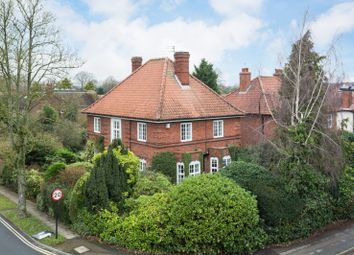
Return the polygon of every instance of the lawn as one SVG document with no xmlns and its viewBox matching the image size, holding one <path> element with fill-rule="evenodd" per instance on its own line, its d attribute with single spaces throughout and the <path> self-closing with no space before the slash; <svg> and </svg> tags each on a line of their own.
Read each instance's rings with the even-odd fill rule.
<svg viewBox="0 0 354 255">
<path fill-rule="evenodd" d="M 49 230 L 50 228 L 37 219 L 29 215 L 25 218 L 19 218 L 16 211 L 17 205 L 5 197 L 0 194 L 0 212 L 15 225 L 19 228 L 26 233 L 31 236 L 34 234 L 44 230 Z M 52 246 L 62 243 L 66 240 L 62 235 L 58 235 L 58 240 L 54 236 L 47 238 L 40 241 L 44 244 Z"/>
</svg>

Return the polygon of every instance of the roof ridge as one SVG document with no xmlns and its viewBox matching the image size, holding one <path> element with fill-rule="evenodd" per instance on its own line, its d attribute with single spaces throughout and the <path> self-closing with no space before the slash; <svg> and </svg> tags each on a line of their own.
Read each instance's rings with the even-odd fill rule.
<svg viewBox="0 0 354 255">
<path fill-rule="evenodd" d="M 133 72 L 130 73 L 126 78 L 119 82 L 105 94 L 100 98 L 98 99 L 93 103 L 87 107 L 81 110 L 81 112 L 84 112 L 95 105 L 103 99 L 119 86 L 121 84 L 126 81 L 130 78 L 139 70 L 146 65 L 152 60 L 150 59 L 142 65 Z"/>
<path fill-rule="evenodd" d="M 161 82 L 160 89 L 160 103 L 159 108 L 157 112 L 157 119 L 160 119 L 162 115 L 164 99 L 164 95 L 165 91 L 166 83 L 167 70 L 168 62 L 169 62 L 167 57 L 165 58 L 164 59 L 164 65 L 163 69 Z"/>
<path fill-rule="evenodd" d="M 191 74 L 190 75 L 190 76 L 204 87 L 210 91 L 218 97 L 228 105 L 232 108 L 242 113 L 246 113 L 243 110 L 239 109 L 238 108 L 234 106 L 226 100 L 222 96 L 215 92 L 215 91 L 205 84 L 200 80 Z"/>
</svg>

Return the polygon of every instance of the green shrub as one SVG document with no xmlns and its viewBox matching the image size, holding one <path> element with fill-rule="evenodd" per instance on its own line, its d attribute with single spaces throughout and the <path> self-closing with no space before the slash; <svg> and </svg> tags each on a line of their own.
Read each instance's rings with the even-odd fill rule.
<svg viewBox="0 0 354 255">
<path fill-rule="evenodd" d="M 2 180 L 2 184 L 14 191 L 17 191 L 17 172 L 14 167 L 13 165 L 13 161 L 12 163 L 8 162 L 5 162 L 4 166 L 3 166 L 1 178 Z"/>
<path fill-rule="evenodd" d="M 338 185 L 339 192 L 338 193 L 338 197 L 336 201 L 335 212 L 337 218 L 342 219 L 353 219 L 354 217 L 354 168 L 350 167 L 346 167 L 343 172 L 339 180 Z"/>
<path fill-rule="evenodd" d="M 83 175 L 80 178 L 76 183 L 73 189 L 72 190 L 69 200 L 69 215 L 71 222 L 75 223 L 77 221 L 78 213 L 79 215 L 79 210 L 85 206 L 84 188 L 88 179 L 90 175 L 88 172 Z"/>
<path fill-rule="evenodd" d="M 43 181 L 43 178 L 41 174 L 36 170 L 33 169 L 27 172 L 26 173 L 26 197 L 33 200 L 36 199 L 37 196 L 40 192 L 41 185 Z"/>
<path fill-rule="evenodd" d="M 83 236 L 99 236 L 105 230 L 103 227 L 104 222 L 102 222 L 102 221 L 99 214 L 93 213 L 87 210 L 88 209 L 84 207 L 79 209 L 77 217 L 75 221 L 74 223 L 73 221 L 72 227 L 76 232 Z"/>
<path fill-rule="evenodd" d="M 140 176 L 139 175 L 138 180 L 133 189 L 132 196 L 133 198 L 137 198 L 142 195 L 152 195 L 156 193 L 169 191 L 171 189 L 172 185 L 168 178 L 162 174 L 149 171 L 148 171 L 141 173 Z"/>
<path fill-rule="evenodd" d="M 104 151 L 104 136 L 100 136 L 96 137 L 96 138 L 94 142 L 94 148 L 96 153 L 100 153 Z"/>
<path fill-rule="evenodd" d="M 90 141 L 87 141 L 84 153 L 84 156 L 83 157 L 85 161 L 87 161 L 91 162 L 94 156 L 95 148 L 94 142 L 92 140 L 88 140 Z"/>
<path fill-rule="evenodd" d="M 165 152 L 154 155 L 152 159 L 151 169 L 154 171 L 159 172 L 170 178 L 173 183 L 176 183 L 176 157 L 174 153 L 170 152 Z"/>
<path fill-rule="evenodd" d="M 60 161 L 65 163 L 67 164 L 76 163 L 74 162 L 78 161 L 78 156 L 76 154 L 69 150 L 65 148 L 61 148 L 55 152 L 56 161 Z"/>
<path fill-rule="evenodd" d="M 45 131 L 51 131 L 54 129 L 54 125 L 58 118 L 58 114 L 56 110 L 52 107 L 48 105 L 44 105 L 39 115 L 39 121 L 41 124 L 42 129 Z"/>
<path fill-rule="evenodd" d="M 264 219 L 266 224 L 270 226 L 274 226 L 283 223 L 294 221 L 301 213 L 305 203 L 295 194 L 291 194 L 285 191 L 285 187 L 281 180 L 264 168 L 258 165 L 241 161 L 235 161 L 220 171 L 220 174 L 233 180 L 242 187 L 256 195 L 261 218 Z"/>
<path fill-rule="evenodd" d="M 56 162 L 49 166 L 48 167 L 45 172 L 44 176 L 46 180 L 46 181 L 54 179 L 58 174 L 66 168 L 66 165 L 64 163 L 60 162 Z"/>
<path fill-rule="evenodd" d="M 66 120 L 62 120 L 62 121 L 57 123 L 54 131 L 57 136 L 64 146 L 75 152 L 83 149 L 85 145 L 86 141 L 86 129 L 83 128 L 77 123 Z"/>
<path fill-rule="evenodd" d="M 44 165 L 45 163 L 49 161 L 50 163 L 54 161 L 50 160 L 55 156 L 55 152 L 61 148 L 62 148 L 62 144 L 58 141 L 56 137 L 47 133 L 40 133 L 42 134 L 38 134 L 31 139 L 30 142 L 31 147 L 30 151 L 26 154 L 26 163 L 27 165 L 34 164 Z"/>
<path fill-rule="evenodd" d="M 136 206 L 127 216 L 120 216 L 116 210 L 105 210 L 100 213 L 100 226 L 103 222 L 103 229 L 100 236 L 104 241 L 134 250 L 149 252 L 156 252 L 186 254 L 232 254 L 252 251 L 262 246 L 267 236 L 259 225 L 259 217 L 255 198 L 232 181 L 218 175 L 204 175 L 188 178 L 182 184 L 172 187 L 170 191 L 147 196 L 143 195 L 136 199 Z"/>
<path fill-rule="evenodd" d="M 66 186 L 66 187 L 73 188 L 76 183 L 87 171 L 85 166 L 81 166 L 79 165 L 75 166 L 71 165 L 68 165 L 64 170 L 60 171 L 60 172 L 57 176 L 56 180 L 60 183 Z"/>
<path fill-rule="evenodd" d="M 169 246 L 172 252 L 183 253 L 215 254 L 226 253 L 235 253 L 250 252 L 262 246 L 267 236 L 259 226 L 259 219 L 257 203 L 254 197 L 230 180 L 219 175 L 204 174 L 196 177 L 188 178 L 181 184 L 172 189 L 170 195 L 169 213 L 170 217 L 169 224 L 173 238 L 173 242 Z"/>
</svg>

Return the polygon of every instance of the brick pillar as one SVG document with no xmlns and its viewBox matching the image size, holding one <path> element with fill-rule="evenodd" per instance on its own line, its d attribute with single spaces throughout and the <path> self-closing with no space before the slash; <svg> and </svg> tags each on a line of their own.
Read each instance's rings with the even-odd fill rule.
<svg viewBox="0 0 354 255">
<path fill-rule="evenodd" d="M 141 68 L 142 62 L 142 57 L 136 56 L 131 58 L 132 68 L 132 72 L 135 72 L 140 66 Z"/>
<path fill-rule="evenodd" d="M 240 91 L 245 91 L 247 88 L 251 80 L 251 73 L 250 73 L 248 68 L 242 68 L 242 70 L 239 75 L 240 77 Z"/>
</svg>

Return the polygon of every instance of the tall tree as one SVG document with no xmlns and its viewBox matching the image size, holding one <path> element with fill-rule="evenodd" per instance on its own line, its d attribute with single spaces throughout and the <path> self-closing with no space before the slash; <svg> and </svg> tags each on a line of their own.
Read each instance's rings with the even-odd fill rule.
<svg viewBox="0 0 354 255">
<path fill-rule="evenodd" d="M 54 25 L 54 17 L 44 9 L 42 0 L 0 0 L 0 76 L 4 82 L 0 89 L 0 121 L 4 123 L 7 128 L 12 149 L 16 154 L 15 166 L 17 171 L 19 203 L 19 215 L 23 218 L 26 214 L 25 160 L 28 149 L 31 133 L 29 126 L 29 112 L 35 101 L 41 95 L 34 84 L 39 84 L 45 79 L 51 77 L 58 77 L 65 73 L 66 69 L 75 67 L 79 64 L 76 58 L 70 53 L 63 48 L 58 38 L 58 31 Z"/>
<path fill-rule="evenodd" d="M 213 65 L 203 58 L 200 63 L 198 67 L 194 65 L 194 69 L 193 76 L 194 76 L 203 82 L 216 92 L 219 93 L 218 80 L 218 74 L 214 69 Z"/>
<path fill-rule="evenodd" d="M 87 82 L 84 88 L 85 92 L 86 91 L 92 90 L 95 91 L 96 87 L 94 81 L 91 80 Z"/>
<path fill-rule="evenodd" d="M 69 78 L 64 78 L 64 79 L 60 81 L 57 85 L 57 88 L 62 89 L 71 89 L 73 85 Z"/>
<path fill-rule="evenodd" d="M 77 82 L 81 89 L 82 90 L 83 90 L 85 85 L 90 81 L 93 81 L 94 79 L 94 75 L 91 73 L 83 71 L 82 71 L 78 73 L 77 73 L 74 78 L 76 82 Z"/>
</svg>

